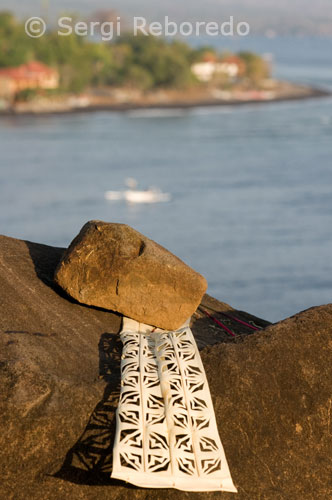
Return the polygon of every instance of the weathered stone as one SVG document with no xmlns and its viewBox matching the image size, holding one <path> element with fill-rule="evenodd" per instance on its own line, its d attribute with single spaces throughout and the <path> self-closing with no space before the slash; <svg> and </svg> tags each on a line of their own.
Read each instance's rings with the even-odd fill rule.
<svg viewBox="0 0 332 500">
<path fill-rule="evenodd" d="M 178 258 L 156 243 L 124 224 L 107 223 L 99 221 L 91 221 L 86 224 L 67 250 L 55 274 L 55 281 L 69 295 L 81 303 L 115 311 L 141 322 L 167 329 L 177 329 L 194 313 L 206 290 L 207 284 L 205 278 L 189 267 Z"/>
<path fill-rule="evenodd" d="M 0 498 L 11 500 L 70 500 L 165 500 L 169 499 L 222 500 L 326 500 L 332 498 L 331 462 L 332 402 L 332 305 L 313 308 L 252 335 L 243 335 L 247 328 L 232 323 L 220 314 L 227 311 L 241 319 L 254 321 L 257 326 L 265 326 L 266 322 L 205 296 L 202 305 L 239 334 L 237 338 L 229 337 L 199 311 L 194 316 L 193 332 L 202 349 L 201 354 L 210 386 L 219 430 L 234 481 L 240 492 L 236 495 L 225 493 L 188 493 L 179 491 L 139 489 L 109 478 L 111 468 L 114 426 L 114 412 L 118 401 L 120 342 L 116 333 L 120 327 L 120 316 L 80 305 L 59 294 L 53 287 L 52 276 L 64 250 L 0 236 Z"/>
</svg>

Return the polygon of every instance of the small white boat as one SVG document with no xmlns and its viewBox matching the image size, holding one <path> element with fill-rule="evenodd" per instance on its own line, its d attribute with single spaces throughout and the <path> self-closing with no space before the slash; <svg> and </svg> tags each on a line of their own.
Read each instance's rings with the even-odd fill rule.
<svg viewBox="0 0 332 500">
<path fill-rule="evenodd" d="M 110 201 L 116 201 L 123 200 L 131 204 L 138 204 L 136 203 L 145 204 L 158 203 L 163 202 L 167 202 L 171 200 L 171 195 L 168 193 L 163 193 L 159 188 L 151 187 L 146 190 L 136 190 L 137 183 L 135 179 L 127 179 L 126 183 L 129 189 L 122 191 L 106 191 L 105 198 Z"/>
<path fill-rule="evenodd" d="M 124 199 L 129 203 L 153 203 L 168 202 L 171 198 L 169 193 L 162 193 L 161 190 L 154 188 L 149 189 L 144 191 L 134 190 L 128 190 L 124 192 Z"/>
</svg>

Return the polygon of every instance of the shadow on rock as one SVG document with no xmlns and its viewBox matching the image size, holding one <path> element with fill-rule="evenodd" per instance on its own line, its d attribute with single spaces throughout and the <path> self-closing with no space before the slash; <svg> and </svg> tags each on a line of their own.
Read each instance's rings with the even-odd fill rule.
<svg viewBox="0 0 332 500">
<path fill-rule="evenodd" d="M 119 337 L 113 334 L 103 333 L 99 342 L 99 375 L 107 383 L 102 400 L 96 406 L 84 431 L 77 442 L 68 452 L 61 468 L 54 476 L 77 484 L 90 485 L 125 484 L 120 481 L 114 480 L 110 478 L 112 470 L 112 454 L 116 428 L 116 418 L 115 413 L 118 405 L 120 389 L 120 367 L 122 344 Z M 132 488 L 129 484 L 127 488 Z"/>
<path fill-rule="evenodd" d="M 37 277 L 45 284 L 51 288 L 55 288 L 53 280 L 55 270 L 61 259 L 63 254 L 64 250 L 63 248 L 50 247 L 46 247 L 45 245 L 34 243 L 26 241 L 25 244 L 27 245 L 32 261 L 34 265 Z"/>
<path fill-rule="evenodd" d="M 228 313 L 228 317 L 222 312 L 218 311 L 214 311 L 209 308 L 210 317 L 206 316 L 203 311 L 207 309 L 199 307 L 197 313 L 199 316 L 192 326 L 192 331 L 199 349 L 201 350 L 208 346 L 224 343 L 241 343 L 248 336 L 257 334 L 261 330 L 269 326 L 271 323 L 239 310 L 232 310 Z M 252 327 L 257 328 L 257 331 L 237 321 L 238 320 L 245 322 Z M 225 329 L 214 321 L 215 320 L 224 325 Z M 226 329 L 230 331 L 228 333 Z"/>
<path fill-rule="evenodd" d="M 29 251 L 29 253 L 35 269 L 36 275 L 43 283 L 55 291 L 57 295 L 63 298 L 68 302 L 90 310 L 105 312 L 109 313 L 111 311 L 101 308 L 87 305 L 77 301 L 69 295 L 58 285 L 54 282 L 54 275 L 57 267 L 62 257 L 65 250 L 64 248 L 51 247 L 44 245 L 25 241 Z M 112 314 L 120 317 L 121 315 L 115 311 L 112 311 Z"/>
</svg>

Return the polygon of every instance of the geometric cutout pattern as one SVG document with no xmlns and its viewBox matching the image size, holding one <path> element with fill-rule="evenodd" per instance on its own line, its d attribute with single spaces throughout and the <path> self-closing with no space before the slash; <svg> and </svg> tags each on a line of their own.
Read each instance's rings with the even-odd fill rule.
<svg viewBox="0 0 332 500">
<path fill-rule="evenodd" d="M 204 369 L 197 346 L 189 326 L 189 321 L 179 330 L 172 332 L 156 329 L 126 318 L 120 335 L 123 346 L 121 362 L 121 387 L 120 398 L 116 416 L 116 433 L 113 452 L 113 466 L 112 477 L 123 480 L 142 487 L 170 487 L 187 491 L 223 491 L 236 492 L 230 473 L 218 432 L 212 401 Z"/>
</svg>

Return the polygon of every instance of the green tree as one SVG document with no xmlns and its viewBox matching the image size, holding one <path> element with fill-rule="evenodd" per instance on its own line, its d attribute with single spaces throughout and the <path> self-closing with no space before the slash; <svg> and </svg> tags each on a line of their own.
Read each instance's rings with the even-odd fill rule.
<svg viewBox="0 0 332 500">
<path fill-rule="evenodd" d="M 60 74 L 61 88 L 66 91 L 78 92 L 90 86 L 128 86 L 146 90 L 156 88 L 186 88 L 198 83 L 192 73 L 191 67 L 194 62 L 201 60 L 207 54 L 218 57 L 217 51 L 210 47 L 204 47 L 200 49 L 193 49 L 187 44 L 177 41 L 169 41 L 155 36 L 135 36 L 127 34 L 111 43 L 96 43 L 85 37 L 81 37 L 74 34 L 67 36 L 60 36 L 55 32 L 47 32 L 43 37 L 36 39 L 29 38 L 25 32 L 24 23 L 20 23 L 13 15 L 7 12 L 0 12 L 0 67 L 16 66 L 34 60 L 38 60 L 59 70 Z M 247 82 L 257 85 L 269 75 L 269 67 L 263 58 L 250 52 L 241 52 L 240 56 L 245 64 Z"/>
<path fill-rule="evenodd" d="M 244 61 L 246 68 L 245 75 L 251 83 L 255 85 L 259 85 L 263 80 L 269 77 L 270 73 L 270 69 L 268 63 L 260 56 L 251 52 L 241 52 L 237 55 Z"/>
<path fill-rule="evenodd" d="M 151 36 L 135 36 L 127 35 L 115 43 L 115 49 L 121 48 L 122 52 L 126 53 L 124 66 L 122 68 L 122 78 L 125 83 L 131 71 L 131 66 L 140 67 L 151 76 L 151 86 L 156 87 L 178 87 L 191 85 L 195 82 L 191 70 L 191 58 L 192 50 L 184 44 L 177 42 L 170 43 L 163 39 Z M 125 47 L 131 48 L 129 49 L 125 52 Z"/>
<path fill-rule="evenodd" d="M 16 66 L 22 64 L 33 55 L 33 49 L 30 40 L 32 39 L 27 40 L 27 36 L 21 24 L 17 21 L 13 15 L 7 12 L 0 12 L 0 67 Z"/>
</svg>

